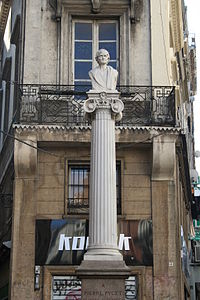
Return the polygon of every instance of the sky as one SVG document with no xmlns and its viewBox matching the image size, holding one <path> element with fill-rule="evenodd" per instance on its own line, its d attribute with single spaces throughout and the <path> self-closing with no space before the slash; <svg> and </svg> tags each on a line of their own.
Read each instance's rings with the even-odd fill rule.
<svg viewBox="0 0 200 300">
<path fill-rule="evenodd" d="M 197 65 L 197 95 L 195 96 L 194 107 L 194 129 L 195 145 L 195 149 L 196 151 L 200 151 L 200 13 L 200 0 L 185 0 L 185 4 L 187 7 L 187 14 L 189 33 L 193 34 L 194 32 L 196 39 L 196 43 Z M 200 177 L 200 157 L 199 157 L 197 158 L 196 159 L 196 168 L 198 172 L 198 173 Z"/>
</svg>

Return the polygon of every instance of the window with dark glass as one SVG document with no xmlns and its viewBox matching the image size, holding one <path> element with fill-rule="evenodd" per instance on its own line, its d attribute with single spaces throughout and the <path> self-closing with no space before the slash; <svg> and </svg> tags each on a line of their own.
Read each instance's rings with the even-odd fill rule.
<svg viewBox="0 0 200 300">
<path fill-rule="evenodd" d="M 87 163 L 87 165 L 80 164 L 69 164 L 68 171 L 69 176 L 68 177 L 68 212 L 72 214 L 88 214 L 89 210 L 89 183 L 90 171 L 90 167 Z M 116 183 L 117 205 L 117 213 L 121 215 L 121 167 L 120 162 L 117 162 L 116 169 Z"/>
<path fill-rule="evenodd" d="M 90 80 L 88 74 L 89 71 L 97 65 L 95 58 L 96 51 L 102 48 L 106 49 L 110 54 L 110 60 L 109 64 L 115 68 L 118 68 L 119 55 L 118 54 L 118 40 L 119 42 L 118 33 L 118 21 L 111 21 L 95 20 L 93 21 L 74 21 L 74 69 L 74 81 L 75 85 L 86 85 L 90 84 Z"/>
</svg>

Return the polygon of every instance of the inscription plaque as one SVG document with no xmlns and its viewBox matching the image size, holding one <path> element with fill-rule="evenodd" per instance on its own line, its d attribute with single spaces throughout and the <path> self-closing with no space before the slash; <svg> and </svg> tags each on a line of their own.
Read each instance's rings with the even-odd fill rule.
<svg viewBox="0 0 200 300">
<path fill-rule="evenodd" d="M 82 300 L 124 300 L 125 296 L 125 283 L 124 279 L 82 279 Z"/>
</svg>

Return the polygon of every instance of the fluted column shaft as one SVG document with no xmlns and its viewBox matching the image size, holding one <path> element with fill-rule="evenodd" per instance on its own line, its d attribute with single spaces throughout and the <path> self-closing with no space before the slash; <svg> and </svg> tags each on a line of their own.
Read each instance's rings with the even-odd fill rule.
<svg viewBox="0 0 200 300">
<path fill-rule="evenodd" d="M 89 244 L 88 251 L 84 258 L 86 260 L 92 259 L 105 258 L 107 259 L 116 257 L 117 259 L 122 258 L 117 248 L 117 212 L 116 189 L 116 164 L 115 141 L 115 120 L 117 115 L 118 117 L 123 109 L 123 104 L 119 98 L 118 93 L 92 93 L 88 93 L 89 98 L 86 102 L 85 106 L 85 110 L 92 118 L 91 151 L 90 193 L 89 232 Z"/>
</svg>

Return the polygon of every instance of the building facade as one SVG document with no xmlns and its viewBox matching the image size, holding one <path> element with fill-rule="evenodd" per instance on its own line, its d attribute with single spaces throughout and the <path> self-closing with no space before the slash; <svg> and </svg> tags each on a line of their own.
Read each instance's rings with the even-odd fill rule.
<svg viewBox="0 0 200 300">
<path fill-rule="evenodd" d="M 190 299 L 189 267 L 189 254 L 191 247 L 188 235 L 191 229 L 191 203 L 192 199 L 190 179 L 194 177 L 193 118 L 192 103 L 195 92 L 194 57 L 189 47 L 185 5 L 183 1 L 141 0 L 80 0 L 32 0 L 12 1 L 1 1 L 0 22 L 1 56 L 0 119 L 1 128 L 0 179 L 1 206 L 0 231 L 0 299 L 53 299 L 81 299 L 81 281 L 77 276 L 76 271 L 87 248 L 89 195 L 91 123 L 84 116 L 83 105 L 90 87 L 88 71 L 95 66 L 95 53 L 100 48 L 106 48 L 110 54 L 110 64 L 119 71 L 118 91 L 124 104 L 123 119 L 116 123 L 116 179 L 119 247 L 131 272 L 125 283 L 126 299 Z M 100 300 L 102 294 L 96 294 Z"/>
</svg>

